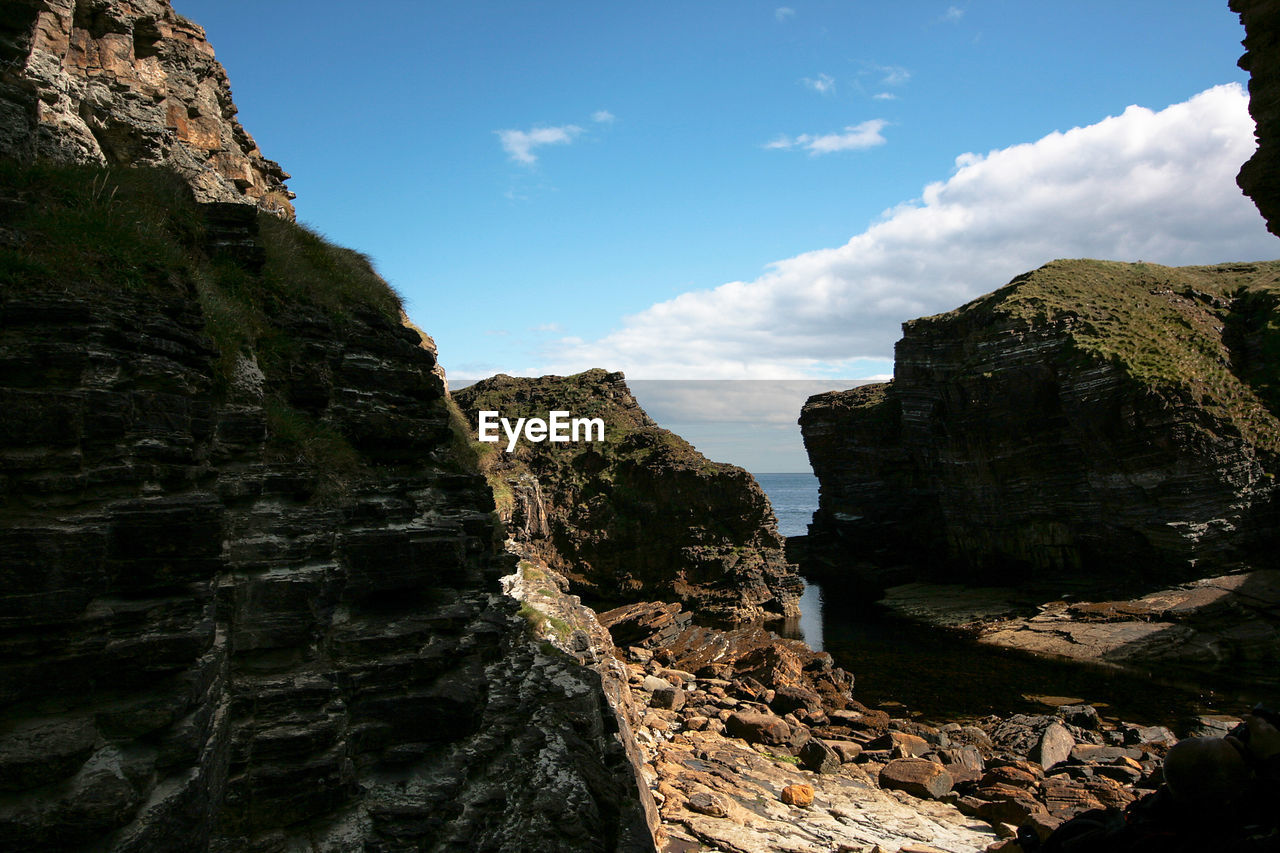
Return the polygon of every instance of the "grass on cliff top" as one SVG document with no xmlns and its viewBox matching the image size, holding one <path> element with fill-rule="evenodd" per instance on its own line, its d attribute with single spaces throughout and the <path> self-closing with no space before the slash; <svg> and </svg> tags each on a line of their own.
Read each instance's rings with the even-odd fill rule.
<svg viewBox="0 0 1280 853">
<path fill-rule="evenodd" d="M 1236 426 L 1245 438 L 1280 450 L 1280 348 L 1280 261 L 1173 268 L 1154 264 L 1083 260 L 1059 260 L 1020 276 L 1002 288 L 948 313 L 913 321 L 907 326 L 942 327 L 957 321 L 978 321 L 993 315 L 1025 322 L 1029 328 L 1055 327 L 1067 331 L 1080 352 L 1121 366 L 1130 376 L 1158 394 L 1199 405 Z"/>
<path fill-rule="evenodd" d="M 285 307 L 310 307 L 336 319 L 355 311 L 376 311 L 399 323 L 399 296 L 378 275 L 365 255 L 333 245 L 307 228 L 262 212 L 258 213 L 259 243 L 266 251 L 266 264 L 260 275 L 234 273 L 236 264 L 208 256 L 204 216 L 185 181 L 163 168 L 109 168 L 0 160 L 0 282 L 13 292 L 31 290 L 84 294 L 124 292 L 189 295 L 192 281 L 202 276 L 229 290 L 269 322 L 273 313 Z"/>
<path fill-rule="evenodd" d="M 566 410 L 571 418 L 601 418 L 605 425 L 605 441 L 531 444 L 522 438 L 512 454 L 505 453 L 507 439 L 500 427 L 498 443 L 474 442 L 482 470 L 555 469 L 561 477 L 577 478 L 576 461 L 587 452 L 598 455 L 605 466 L 621 462 L 660 458 L 664 464 L 710 475 L 735 469 L 732 465 L 710 461 L 683 438 L 655 424 L 632 397 L 622 377 L 598 368 L 569 376 L 515 377 L 499 374 L 453 393 L 466 414 L 468 428 L 475 439 L 479 410 L 497 411 L 505 418 L 535 417 L 546 419 L 550 410 Z"/>
<path fill-rule="evenodd" d="M 108 169 L 86 166 L 27 165 L 0 159 L 0 226 L 4 231 L 0 247 L 0 283 L 11 292 L 38 290 L 68 293 L 125 292 L 172 292 L 185 281 L 198 261 L 194 249 L 202 242 L 204 225 L 187 185 L 173 173 L 157 169 Z"/>
<path fill-rule="evenodd" d="M 338 491 L 363 469 L 363 460 L 339 432 L 308 413 L 290 407 L 278 389 L 303 354 L 289 330 L 289 322 L 306 321 L 309 312 L 339 330 L 355 316 L 372 313 L 400 323 L 401 299 L 374 269 L 367 256 L 331 244 L 309 229 L 259 211 L 257 244 L 266 252 L 261 271 L 209 250 L 205 215 L 184 180 L 166 169 L 26 164 L 0 159 L 0 286 L 6 294 L 60 294 L 107 301 L 121 296 L 198 301 L 207 331 L 216 348 L 215 379 L 225 391 L 230 385 L 240 356 L 252 355 L 266 376 L 269 450 L 281 459 L 305 463 L 316 470 L 322 492 Z M 459 464 L 475 471 L 473 459 L 459 458 Z M 465 430 L 455 430 L 466 445 Z"/>
</svg>

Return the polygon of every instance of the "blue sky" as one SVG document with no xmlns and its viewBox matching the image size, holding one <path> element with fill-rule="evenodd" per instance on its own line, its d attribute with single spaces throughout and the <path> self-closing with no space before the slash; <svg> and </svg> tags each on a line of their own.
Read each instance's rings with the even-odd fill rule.
<svg viewBox="0 0 1280 853">
<path fill-rule="evenodd" d="M 175 0 L 175 9 L 203 25 L 229 74 L 242 121 L 265 153 L 290 171 L 300 219 L 336 241 L 368 253 L 406 299 L 412 319 L 434 336 L 451 377 L 623 368 L 631 378 L 783 378 L 881 375 L 891 371 L 892 344 L 904 319 L 951 308 L 1055 257 L 1096 256 L 1174 264 L 1263 259 L 1280 253 L 1232 179 L 1253 145 L 1237 61 L 1243 30 L 1225 2 L 1028 2 L 1024 0 L 873 2 L 385 2 L 373 4 Z"/>
</svg>

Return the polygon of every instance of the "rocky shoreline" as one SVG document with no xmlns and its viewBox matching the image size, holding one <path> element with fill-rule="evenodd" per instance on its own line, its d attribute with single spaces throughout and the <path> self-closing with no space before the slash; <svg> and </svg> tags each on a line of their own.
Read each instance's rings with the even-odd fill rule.
<svg viewBox="0 0 1280 853">
<path fill-rule="evenodd" d="M 634 741 L 633 758 L 652 804 L 653 827 L 659 850 L 830 851 L 896 853 L 1034 850 L 1075 817 L 1118 812 L 1155 797 L 1163 785 L 1165 757 L 1180 740 L 1171 729 L 1109 718 L 1090 705 L 1062 705 L 1051 712 L 926 722 L 899 705 L 888 712 L 854 700 L 854 678 L 825 654 L 754 625 L 722 630 L 696 625 L 679 604 L 640 603 L 595 615 L 567 592 L 567 583 L 548 567 L 527 561 L 511 587 L 543 638 L 608 675 L 609 694 Z M 1205 716 L 1184 734 L 1192 738 L 1219 737 L 1241 725 L 1241 717 Z"/>
</svg>

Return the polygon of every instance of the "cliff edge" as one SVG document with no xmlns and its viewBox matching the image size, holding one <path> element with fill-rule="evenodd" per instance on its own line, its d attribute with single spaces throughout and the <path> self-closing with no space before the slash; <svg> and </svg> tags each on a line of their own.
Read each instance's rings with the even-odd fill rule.
<svg viewBox="0 0 1280 853">
<path fill-rule="evenodd" d="M 622 375 L 597 369 L 568 377 L 518 378 L 500 374 L 458 391 L 454 395 L 474 431 L 480 410 L 498 411 L 505 418 L 547 417 L 550 410 L 567 410 L 574 417 L 603 419 L 605 427 L 604 441 L 558 443 L 520 441 L 509 455 L 497 444 L 479 445 L 510 531 L 532 553 L 569 579 L 576 592 L 602 602 L 623 603 L 656 598 L 679 601 L 707 617 L 736 622 L 797 616 L 802 583 L 783 554 L 783 544 L 768 500 L 749 472 L 729 464 L 710 462 L 679 436 L 655 425 L 632 396 Z"/>
<path fill-rule="evenodd" d="M 805 443 L 822 490 L 809 541 L 819 573 L 836 581 L 852 576 L 875 587 L 922 579 L 962 583 L 1055 585 L 1054 596 L 1083 585 L 1095 589 L 1194 579 L 1234 568 L 1275 565 L 1278 530 L 1275 474 L 1280 463 L 1280 361 L 1280 262 L 1180 268 L 1096 261 L 1055 261 L 950 313 L 909 321 L 896 348 L 894 381 L 810 398 L 800 416 Z"/>
<path fill-rule="evenodd" d="M 166 0 L 22 0 L 8 3 L 0 15 L 0 156 L 18 159 L 119 166 L 164 165 L 179 173 L 192 187 L 199 202 L 250 202 L 287 219 L 293 219 L 292 194 L 284 184 L 289 177 L 275 161 L 267 160 L 237 119 L 227 75 L 200 27 L 175 12 Z"/>
</svg>

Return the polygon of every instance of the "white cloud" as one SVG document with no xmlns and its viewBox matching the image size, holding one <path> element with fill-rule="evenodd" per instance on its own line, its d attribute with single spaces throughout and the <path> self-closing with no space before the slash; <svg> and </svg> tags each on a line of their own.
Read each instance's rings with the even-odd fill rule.
<svg viewBox="0 0 1280 853">
<path fill-rule="evenodd" d="M 1242 87 L 1232 84 L 1213 88 L 1159 112 L 1135 106 L 1097 123 L 988 153 L 960 155 L 950 178 L 926 185 L 920 198 L 898 206 L 842 246 L 809 252 L 774 263 L 755 281 L 733 281 L 710 290 L 687 292 L 624 319 L 619 329 L 596 341 L 563 340 L 544 354 L 546 369 L 567 374 L 593 365 L 625 370 L 631 378 L 768 378 L 834 375 L 855 376 L 882 371 L 904 320 L 952 309 L 1054 258 L 1091 257 L 1181 265 L 1270 258 L 1280 255 L 1280 243 L 1266 232 L 1260 216 L 1235 185 L 1235 172 L 1254 150 L 1253 127 Z"/>
<path fill-rule="evenodd" d="M 850 150 L 860 150 L 884 144 L 886 141 L 881 132 L 888 122 L 881 119 L 873 119 L 854 126 L 846 127 L 843 132 L 820 135 L 801 134 L 795 137 L 781 136 L 763 146 L 768 149 L 789 149 L 796 148 L 807 150 L 812 156 Z"/>
<path fill-rule="evenodd" d="M 897 95 L 886 92 L 880 92 L 872 96 L 874 100 L 888 101 L 897 100 Z"/>
<path fill-rule="evenodd" d="M 964 17 L 964 10 L 955 6 L 949 6 L 939 20 L 953 23 L 958 22 Z"/>
<path fill-rule="evenodd" d="M 592 114 L 592 121 L 601 124 L 608 124 L 614 122 L 616 117 L 610 112 L 606 110 L 598 110 Z"/>
<path fill-rule="evenodd" d="M 775 17 L 780 22 L 786 21 L 788 19 L 795 16 L 796 13 L 794 9 L 789 7 L 783 6 L 775 9 Z"/>
<path fill-rule="evenodd" d="M 909 80 L 911 76 L 911 72 L 906 68 L 899 66 L 874 66 L 874 70 L 883 75 L 880 81 L 881 85 L 890 86 L 900 86 L 906 84 Z"/>
<path fill-rule="evenodd" d="M 574 124 L 555 127 L 538 127 L 527 131 L 507 129 L 494 132 L 499 136 L 503 148 L 513 161 L 525 165 L 533 165 L 538 160 L 532 149 L 542 146 L 571 143 L 576 136 L 582 133 L 582 128 Z"/>
<path fill-rule="evenodd" d="M 824 95 L 834 92 L 835 88 L 835 79 L 826 73 L 821 73 L 815 78 L 803 78 L 803 83 L 808 87 Z"/>
</svg>

